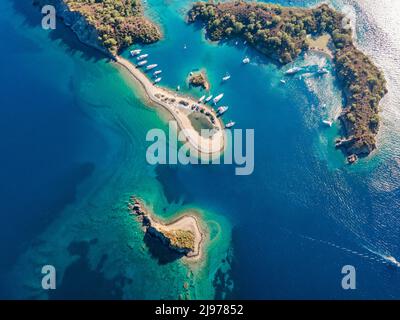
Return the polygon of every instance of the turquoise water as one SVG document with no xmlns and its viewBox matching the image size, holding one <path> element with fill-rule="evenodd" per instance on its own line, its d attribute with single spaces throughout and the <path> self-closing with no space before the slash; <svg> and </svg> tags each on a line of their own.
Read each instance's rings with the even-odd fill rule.
<svg viewBox="0 0 400 320">
<path fill-rule="evenodd" d="M 391 92 L 385 100 L 379 151 L 370 159 L 365 159 L 353 167 L 348 167 L 342 154 L 333 148 L 333 141 L 338 132 L 338 124 L 329 129 L 321 125 L 322 119 L 334 117 L 340 110 L 342 97 L 329 60 L 318 54 L 309 54 L 296 60 L 295 65 L 324 65 L 333 72 L 321 79 L 310 73 L 288 78 L 285 86 L 280 83 L 288 66 L 281 69 L 241 43 L 216 44 L 206 42 L 202 29 L 184 22 L 184 14 L 192 1 L 170 1 L 148 0 L 145 14 L 163 26 L 164 40 L 144 48 L 152 63 L 158 63 L 163 70 L 163 85 L 172 88 L 180 84 L 182 91 L 198 96 L 204 95 L 200 89 L 188 89 L 185 80 L 190 70 L 207 69 L 213 95 L 224 91 L 224 104 L 231 106 L 226 117 L 235 120 L 238 128 L 255 128 L 255 172 L 249 176 L 234 176 L 234 166 L 150 166 L 145 162 L 146 132 L 153 128 L 167 129 L 167 115 L 143 104 L 140 93 L 126 74 L 77 42 L 74 36 L 60 24 L 54 33 L 40 30 L 40 12 L 28 4 L 7 1 L 2 4 L 1 30 L 7 30 L 8 50 L 2 50 L 1 125 L 4 155 L 1 165 L 3 221 L 0 291 L 1 297 L 154 299 L 167 298 L 399 298 L 399 273 L 385 262 L 381 255 L 400 257 L 399 238 L 399 163 L 397 99 Z M 210 237 L 205 262 L 199 266 L 188 265 L 163 254 L 155 244 L 144 241 L 140 226 L 128 216 L 125 207 L 130 194 L 140 195 L 165 219 L 186 208 L 199 208 L 209 229 Z M 384 28 L 369 1 L 357 4 L 335 1 L 334 6 L 355 16 L 359 44 L 384 68 L 392 92 L 397 88 L 396 39 Z M 51 263 L 57 268 L 58 288 L 49 295 L 40 288 L 40 267 Z M 341 267 L 347 264 L 356 266 L 358 290 L 353 291 L 341 290 Z M 319 1 L 274 1 L 286 5 L 313 5 Z M 386 42 L 384 53 L 375 47 L 383 34 L 393 40 Z M 220 80 L 227 71 L 233 77 L 224 85 Z M 245 67 L 240 61 L 247 55 L 253 61 Z M 391 10 L 390 1 L 385 1 L 387 10 Z"/>
</svg>

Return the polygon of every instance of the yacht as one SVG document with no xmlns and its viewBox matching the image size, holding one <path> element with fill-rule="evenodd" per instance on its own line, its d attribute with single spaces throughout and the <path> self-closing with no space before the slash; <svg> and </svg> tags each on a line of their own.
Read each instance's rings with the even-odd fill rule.
<svg viewBox="0 0 400 320">
<path fill-rule="evenodd" d="M 159 77 L 155 79 L 154 83 L 159 83 L 162 79 L 163 78 Z"/>
<path fill-rule="evenodd" d="M 399 262 L 392 256 L 384 256 L 384 259 L 391 263 L 393 266 L 400 267 L 400 262 Z"/>
<path fill-rule="evenodd" d="M 141 61 L 136 65 L 138 66 L 142 66 L 146 64 L 147 64 L 148 61 L 147 60 L 143 60 Z"/>
<path fill-rule="evenodd" d="M 331 127 L 332 127 L 333 123 L 332 121 L 328 120 L 323 120 L 323 123 L 328 126 Z"/>
<path fill-rule="evenodd" d="M 204 102 L 202 101 L 207 97 L 204 95 L 198 100 L 198 103 Z"/>
<path fill-rule="evenodd" d="M 131 56 L 135 56 L 141 53 L 141 49 L 138 49 L 130 51 Z"/>
<path fill-rule="evenodd" d="M 280 83 L 285 84 L 286 84 L 286 81 L 282 79 L 281 81 L 280 79 Z"/>
<path fill-rule="evenodd" d="M 153 75 L 156 76 L 162 73 L 162 70 L 158 70 L 154 72 Z"/>
<path fill-rule="evenodd" d="M 209 95 L 211 96 L 208 96 L 205 100 L 206 104 L 208 102 L 212 99 L 213 95 Z"/>
<path fill-rule="evenodd" d="M 137 60 L 141 60 L 148 57 L 150 55 L 146 54 L 143 54 L 139 56 L 138 55 Z"/>
<path fill-rule="evenodd" d="M 224 94 L 222 93 L 220 94 L 213 99 L 213 103 L 216 104 L 223 98 Z"/>
<path fill-rule="evenodd" d="M 299 67 L 294 67 L 290 69 L 285 72 L 286 75 L 292 75 L 297 73 L 303 69 Z"/>
<path fill-rule="evenodd" d="M 250 63 L 250 59 L 247 57 L 246 57 L 242 60 L 243 64 L 247 64 Z"/>
<path fill-rule="evenodd" d="M 226 81 L 230 79 L 232 77 L 227 73 L 222 79 L 222 81 Z"/>
<path fill-rule="evenodd" d="M 233 121 L 228 122 L 225 126 L 225 128 L 230 128 L 234 126 L 235 124 L 235 122 Z"/>
<path fill-rule="evenodd" d="M 151 64 L 147 66 L 146 69 L 146 70 L 150 70 L 155 68 L 159 65 L 155 64 Z"/>
<path fill-rule="evenodd" d="M 222 106 L 217 109 L 217 114 L 220 116 L 226 112 L 229 108 L 228 106 Z"/>
</svg>

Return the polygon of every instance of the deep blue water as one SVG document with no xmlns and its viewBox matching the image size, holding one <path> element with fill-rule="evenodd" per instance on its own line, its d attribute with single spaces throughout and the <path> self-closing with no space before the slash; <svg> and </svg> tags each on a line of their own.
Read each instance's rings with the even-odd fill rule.
<svg viewBox="0 0 400 320">
<path fill-rule="evenodd" d="M 399 234 L 400 152 L 395 142 L 399 132 L 397 107 L 391 95 L 385 101 L 384 121 L 379 152 L 352 168 L 345 165 L 344 157 L 331 147 L 338 128 L 327 129 L 320 125 L 322 119 L 337 112 L 341 101 L 340 90 L 332 74 L 321 80 L 311 77 L 289 79 L 282 87 L 283 70 L 241 44 L 208 45 L 196 26 L 186 26 L 181 15 L 189 3 L 149 0 L 148 15 L 164 27 L 165 40 L 145 48 L 163 69 L 164 86 L 179 86 L 197 96 L 203 93 L 185 87 L 185 77 L 192 69 L 206 68 L 212 84 L 212 93 L 225 92 L 224 102 L 231 106 L 228 116 L 236 121 L 238 128 L 255 128 L 255 172 L 249 176 L 235 176 L 233 166 L 201 166 L 149 167 L 143 160 L 145 131 L 153 127 L 166 125 L 158 115 L 143 108 L 137 98 L 128 95 L 120 76 L 92 51 L 80 45 L 69 31 L 61 27 L 54 33 L 47 33 L 38 28 L 40 17 L 36 8 L 7 1 L 0 6 L 5 13 L 0 19 L 1 33 L 6 30 L 7 50 L 1 50 L 0 128 L 1 132 L 0 189 L 1 197 L 0 270 L 0 297 L 27 297 L 25 290 L 10 293 L 13 286 L 38 286 L 32 273 L 17 279 L 11 276 L 41 264 L 48 255 L 66 269 L 60 290 L 52 297 L 166 298 L 170 288 L 181 287 L 182 267 L 175 263 L 161 266 L 148 257 L 138 245 L 127 255 L 123 249 L 132 241 L 121 223 L 114 222 L 121 210 L 115 203 L 131 190 L 143 190 L 159 209 L 180 207 L 180 202 L 192 203 L 217 214 L 213 219 L 223 226 L 217 215 L 229 221 L 222 242 L 228 242 L 228 267 L 219 260 L 227 252 L 212 251 L 206 276 L 198 277 L 201 288 L 194 297 L 210 297 L 210 286 L 217 288 L 214 296 L 227 289 L 227 298 L 337 298 L 400 298 L 399 270 L 388 265 L 381 255 L 400 257 Z M 365 6 L 355 6 L 360 45 L 378 60 L 391 66 L 393 56 L 382 56 L 373 43 L 380 34 L 369 36 L 365 21 L 378 25 L 379 20 L 371 20 L 367 0 Z M 357 272 L 357 290 L 343 290 L 341 268 L 345 265 L 354 265 Z M 316 54 L 297 60 L 296 64 L 323 63 L 332 70 L 330 61 Z M 225 278 L 233 281 L 233 291 L 215 283 L 221 269 Z M 312 5 L 319 1 L 274 1 L 286 5 Z M 76 288 L 86 275 L 88 291 L 80 294 Z M 218 79 L 228 70 L 233 78 L 223 86 Z M 391 90 L 399 83 L 385 68 Z M 239 62 L 247 54 L 253 62 L 245 67 Z M 85 271 L 81 278 L 72 276 L 80 268 Z M 342 2 L 334 1 L 339 10 L 345 8 Z M 112 270 L 121 267 L 125 272 L 114 274 Z M 79 260 L 72 262 L 69 255 L 80 256 Z M 66 256 L 57 259 L 57 249 Z M 64 235 L 71 243 L 61 244 Z M 121 291 L 120 278 L 127 282 Z M 31 296 L 43 298 L 32 289 Z M 393 55 L 399 50 L 392 46 Z M 95 194 L 87 200 L 86 194 Z"/>
</svg>

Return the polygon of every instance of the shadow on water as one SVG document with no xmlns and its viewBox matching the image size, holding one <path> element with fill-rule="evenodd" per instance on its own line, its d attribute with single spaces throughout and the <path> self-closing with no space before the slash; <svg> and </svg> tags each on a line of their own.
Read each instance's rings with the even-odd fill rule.
<svg viewBox="0 0 400 320">
<path fill-rule="evenodd" d="M 158 165 L 156 168 L 156 178 L 160 183 L 163 189 L 163 192 L 169 204 L 170 203 L 177 203 L 181 201 L 183 205 L 191 202 L 191 196 L 187 189 L 183 187 L 185 185 L 179 182 L 181 178 L 178 174 L 179 170 L 177 165 L 171 166 L 173 165 Z"/>
<path fill-rule="evenodd" d="M 108 59 L 105 54 L 81 42 L 73 31 L 68 27 L 64 25 L 62 19 L 57 19 L 57 25 L 55 30 L 43 30 L 43 32 L 47 32 L 49 37 L 53 41 L 61 40 L 66 47 L 66 51 L 70 54 L 80 53 L 83 59 L 87 61 L 89 60 L 96 61 Z M 12 1 L 14 10 L 23 16 L 25 24 L 30 27 L 41 27 L 42 16 L 40 6 L 32 4 L 32 1 Z"/>
<path fill-rule="evenodd" d="M 62 299 L 123 299 L 123 288 L 126 283 L 130 283 L 131 280 L 121 275 L 119 275 L 111 279 L 107 279 L 102 271 L 104 265 L 108 258 L 106 254 L 103 255 L 96 267 L 92 269 L 88 258 L 90 247 L 97 244 L 97 238 L 90 241 L 83 241 L 71 242 L 67 250 L 71 256 L 78 256 L 79 258 L 66 268 L 61 284 L 57 286 L 57 290 L 51 291 L 48 298 L 53 300 Z"/>
<path fill-rule="evenodd" d="M 40 245 L 40 241 L 32 241 L 35 235 L 41 233 L 57 216 L 66 206 L 74 202 L 76 198 L 77 187 L 86 179 L 91 176 L 95 169 L 94 163 L 83 163 L 72 170 L 62 179 L 54 183 L 56 191 L 54 196 L 43 199 L 34 199 L 40 204 L 30 203 L 30 200 L 24 198 L 18 203 L 17 207 L 9 212 L 15 211 L 17 215 L 23 216 L 22 212 L 28 208 L 32 208 L 31 216 L 36 217 L 24 225 L 22 231 L 26 240 L 19 246 L 13 250 L 9 250 L 9 245 L 8 241 L 0 241 L 0 261 L 0 268 L 7 268 L 7 266 L 13 264 L 18 255 L 29 246 L 33 246 Z M 40 212 L 33 212 L 37 207 Z M 2 236 L 0 234 L 0 240 L 2 240 Z"/>
<path fill-rule="evenodd" d="M 181 254 L 168 248 L 165 244 L 163 244 L 161 240 L 148 234 L 149 233 L 145 233 L 144 240 L 144 242 L 148 249 L 150 253 L 158 262 L 161 265 L 167 264 L 175 261 L 183 257 L 183 254 Z"/>
</svg>

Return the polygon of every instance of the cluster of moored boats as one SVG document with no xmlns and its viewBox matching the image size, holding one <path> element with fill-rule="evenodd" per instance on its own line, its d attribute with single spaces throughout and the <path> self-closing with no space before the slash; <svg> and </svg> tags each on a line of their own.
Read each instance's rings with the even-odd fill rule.
<svg viewBox="0 0 400 320">
<path fill-rule="evenodd" d="M 216 113 L 217 117 L 221 117 L 229 108 L 228 106 L 221 106 L 217 107 L 218 102 L 224 97 L 223 93 L 220 94 L 214 97 L 213 95 L 208 95 L 210 96 L 203 95 L 198 101 L 199 104 L 204 103 L 202 104 L 206 104 L 212 102 L 215 108 L 217 106 Z M 204 108 L 203 110 L 199 105 L 193 105 L 191 110 L 197 111 L 204 112 Z M 230 128 L 234 126 L 236 122 L 232 121 L 229 121 L 225 126 L 225 128 Z M 212 118 L 212 122 L 214 122 L 214 118 Z"/>
<path fill-rule="evenodd" d="M 150 71 L 157 68 L 159 66 L 156 64 L 148 64 L 148 60 L 149 54 L 143 53 L 141 49 L 137 49 L 130 51 L 132 57 L 136 58 L 136 65 L 138 68 L 143 67 L 145 71 Z M 216 108 L 219 101 L 223 98 L 224 94 L 222 93 L 214 97 L 212 94 L 208 96 L 204 95 L 198 101 L 199 105 L 201 103 L 206 104 L 212 101 L 212 102 Z M 163 70 L 159 69 L 154 71 L 152 75 L 154 79 L 154 84 L 158 83 L 162 80 L 161 76 L 160 76 Z M 219 117 L 223 115 L 229 108 L 228 106 L 219 106 L 216 110 L 216 116 Z M 205 112 L 200 106 L 196 104 L 192 106 L 192 110 L 196 111 Z M 228 81 L 231 77 L 227 72 L 222 78 L 222 82 Z M 235 125 L 235 121 L 229 121 L 225 126 L 225 128 L 230 128 Z M 213 124 L 215 121 L 214 117 L 210 113 L 209 115 Z M 177 91 L 181 88 L 178 86 Z M 247 62 L 243 61 L 245 63 L 249 63 Z"/>
<path fill-rule="evenodd" d="M 149 54 L 142 54 L 142 50 L 141 49 L 138 49 L 130 51 L 131 56 L 136 58 L 136 65 L 138 68 L 143 67 L 145 71 L 150 71 L 157 68 L 159 64 L 148 64 L 148 60 L 147 59 L 149 56 Z M 161 75 L 162 71 L 163 70 L 159 69 L 153 72 L 153 76 L 154 80 L 153 83 L 155 84 L 159 83 L 162 79 Z"/>
</svg>

